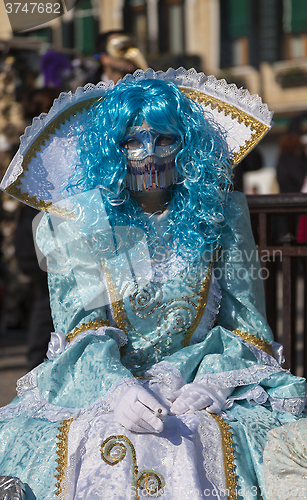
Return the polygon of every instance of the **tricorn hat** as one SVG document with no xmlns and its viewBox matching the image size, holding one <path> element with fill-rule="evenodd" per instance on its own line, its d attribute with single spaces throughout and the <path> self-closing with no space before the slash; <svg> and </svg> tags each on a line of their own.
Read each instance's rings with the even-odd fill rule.
<svg viewBox="0 0 307 500">
<path fill-rule="evenodd" d="M 101 82 L 97 85 L 88 84 L 84 87 L 79 87 L 74 94 L 70 92 L 60 94 L 47 114 L 42 114 L 33 120 L 32 126 L 26 128 L 18 151 L 12 161 L 0 185 L 1 189 L 21 201 L 35 208 L 67 217 L 64 198 L 65 184 L 74 172 L 74 166 L 79 163 L 77 150 L 79 131 L 84 125 L 88 109 L 115 86 L 112 81 L 107 84 Z M 207 76 L 193 70 L 177 69 L 170 69 L 166 72 L 150 70 L 138 70 L 132 75 L 127 75 L 117 83 L 150 79 L 155 79 L 174 83 L 183 93 L 200 104 L 205 110 L 210 112 L 225 132 L 226 139 L 234 166 L 242 160 L 260 141 L 272 126 L 272 113 L 258 95 L 252 95 L 244 88 L 239 89 L 233 84 L 229 84 L 224 80 L 218 80 L 213 76 Z"/>
</svg>

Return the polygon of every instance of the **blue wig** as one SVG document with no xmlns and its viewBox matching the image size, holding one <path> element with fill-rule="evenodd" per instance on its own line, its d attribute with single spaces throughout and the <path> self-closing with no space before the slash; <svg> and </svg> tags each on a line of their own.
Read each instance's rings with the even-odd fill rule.
<svg viewBox="0 0 307 500">
<path fill-rule="evenodd" d="M 124 181 L 127 168 L 126 159 L 120 147 L 128 127 L 140 125 L 144 122 L 162 134 L 181 135 L 182 147 L 176 158 L 176 167 L 180 174 L 180 180 L 171 189 L 171 212 L 168 219 L 168 226 L 163 239 L 183 257 L 193 260 L 206 249 L 213 249 L 218 246 L 221 230 L 226 221 L 225 204 L 226 194 L 231 185 L 231 169 L 229 161 L 229 152 L 224 135 L 210 113 L 206 113 L 201 106 L 183 94 L 173 83 L 151 79 L 138 81 L 124 81 L 117 85 L 89 111 L 89 121 L 80 137 L 79 148 L 80 163 L 70 184 L 70 191 L 87 190 L 100 186 L 111 225 L 120 225 L 139 226 L 150 232 L 148 224 L 138 204 L 132 199 Z"/>
</svg>

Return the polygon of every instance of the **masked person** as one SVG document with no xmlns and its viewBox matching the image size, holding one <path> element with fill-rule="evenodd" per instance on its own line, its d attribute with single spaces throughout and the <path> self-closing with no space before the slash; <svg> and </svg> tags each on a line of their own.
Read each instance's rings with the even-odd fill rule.
<svg viewBox="0 0 307 500">
<path fill-rule="evenodd" d="M 305 381 L 282 369 L 280 356 L 273 357 L 273 335 L 267 323 L 259 262 L 252 236 L 247 205 L 243 193 L 231 192 L 231 168 L 270 130 L 271 114 L 261 100 L 212 77 L 181 69 L 163 73 L 150 70 L 130 75 L 112 89 L 101 84 L 79 89 L 75 95 L 61 95 L 45 118 L 35 121 L 22 139 L 20 150 L 2 182 L 4 191 L 45 211 L 36 233 L 37 244 L 47 261 L 51 306 L 55 330 L 49 344 L 48 359 L 18 382 L 18 398 L 1 410 L 0 475 L 17 477 L 37 499 L 138 498 L 153 496 L 167 499 L 266 498 L 262 461 L 267 432 L 297 418 L 305 403 Z"/>
<path fill-rule="evenodd" d="M 113 30 L 101 33 L 97 36 L 96 43 L 97 54 L 93 57 L 99 61 L 99 66 L 90 81 L 95 84 L 99 83 L 101 81 L 107 82 L 111 80 L 116 83 L 128 73 L 132 73 L 138 69 L 146 70 L 148 66 L 144 56 L 140 50 L 136 45 L 132 36 L 122 30 Z"/>
</svg>

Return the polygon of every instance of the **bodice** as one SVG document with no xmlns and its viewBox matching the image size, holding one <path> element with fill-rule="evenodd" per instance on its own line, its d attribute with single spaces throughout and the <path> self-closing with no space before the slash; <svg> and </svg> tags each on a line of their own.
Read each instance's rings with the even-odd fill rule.
<svg viewBox="0 0 307 500">
<path fill-rule="evenodd" d="M 121 350 L 122 363 L 134 373 L 138 374 L 146 370 L 155 363 L 160 361 L 185 346 L 189 345 L 196 329 L 199 324 L 204 313 L 209 293 L 211 277 L 211 263 L 201 260 L 193 266 L 186 265 L 181 258 L 172 253 L 166 261 L 159 263 L 151 260 L 143 277 L 133 276 L 133 272 L 129 273 L 122 273 L 116 260 L 107 267 L 103 264 L 107 285 L 111 300 L 115 324 L 127 334 L 128 342 Z"/>
</svg>

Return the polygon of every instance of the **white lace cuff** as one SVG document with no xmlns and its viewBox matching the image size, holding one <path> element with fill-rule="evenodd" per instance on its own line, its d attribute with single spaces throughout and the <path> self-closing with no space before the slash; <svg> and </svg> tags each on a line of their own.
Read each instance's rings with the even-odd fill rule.
<svg viewBox="0 0 307 500">
<path fill-rule="evenodd" d="M 294 415 L 299 415 L 303 411 L 306 401 L 306 397 L 290 398 L 279 398 L 269 397 L 269 401 L 273 410 L 275 411 L 284 412 L 288 412 Z"/>
<path fill-rule="evenodd" d="M 172 392 L 176 391 L 186 384 L 186 383 L 181 374 L 180 371 L 167 361 L 161 361 L 150 368 L 145 374 L 145 380 L 148 382 L 149 388 L 157 384 L 162 392 Z"/>
</svg>

